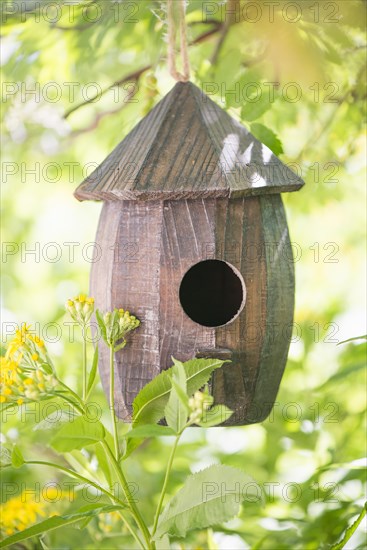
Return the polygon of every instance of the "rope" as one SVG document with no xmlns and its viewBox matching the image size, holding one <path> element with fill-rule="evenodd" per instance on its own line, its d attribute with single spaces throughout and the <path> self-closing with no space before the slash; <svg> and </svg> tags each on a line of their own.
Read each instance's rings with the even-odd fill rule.
<svg viewBox="0 0 367 550">
<path fill-rule="evenodd" d="M 176 81 L 187 82 L 190 77 L 190 66 L 188 52 L 187 32 L 185 20 L 186 4 L 186 0 L 167 0 L 168 32 L 168 68 L 171 75 Z M 177 31 L 175 19 L 173 2 L 177 2 L 179 5 L 179 18 L 180 40 L 180 49 L 183 71 L 182 75 L 176 68 L 176 35 Z"/>
</svg>

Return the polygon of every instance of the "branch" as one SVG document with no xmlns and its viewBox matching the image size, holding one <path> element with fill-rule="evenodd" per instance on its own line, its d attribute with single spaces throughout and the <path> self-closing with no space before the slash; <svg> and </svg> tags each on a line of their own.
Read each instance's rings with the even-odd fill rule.
<svg viewBox="0 0 367 550">
<path fill-rule="evenodd" d="M 127 75 L 121 78 L 97 94 L 85 101 L 75 105 L 66 111 L 63 118 L 66 119 L 73 113 L 84 106 L 89 104 L 93 102 L 97 99 L 101 97 L 114 87 L 122 85 L 129 82 L 137 82 L 142 74 L 152 68 L 152 65 L 150 64 Z M 194 45 L 198 44 L 202 42 L 214 34 L 218 32 L 223 26 L 221 22 L 217 21 L 214 28 L 207 31 L 190 42 L 190 45 Z M 117 111 L 111 111 L 106 114 L 111 114 Z"/>
<path fill-rule="evenodd" d="M 227 6 L 228 13 L 228 17 L 226 16 L 225 22 L 222 26 L 219 38 L 214 51 L 211 57 L 210 61 L 213 66 L 217 62 L 220 52 L 231 26 L 236 20 L 237 8 L 239 8 L 239 0 L 228 0 L 228 8 Z"/>
<path fill-rule="evenodd" d="M 111 89 L 114 87 L 123 85 L 124 83 L 131 82 L 137 82 L 140 77 L 143 73 L 151 68 L 151 64 L 144 67 L 135 71 L 127 76 L 123 77 L 106 88 L 100 93 L 96 94 L 87 100 L 81 103 L 77 104 L 67 111 L 66 111 L 64 115 L 64 119 L 66 119 L 74 112 L 80 108 L 88 104 L 93 102 L 97 99 L 101 97 Z M 132 97 L 133 93 L 128 97 Z"/>
</svg>

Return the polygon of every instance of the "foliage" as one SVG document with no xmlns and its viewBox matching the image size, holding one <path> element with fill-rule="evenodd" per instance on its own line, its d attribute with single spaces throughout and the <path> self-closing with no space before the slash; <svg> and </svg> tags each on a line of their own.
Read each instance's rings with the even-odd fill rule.
<svg viewBox="0 0 367 550">
<path fill-rule="evenodd" d="M 365 347 L 361 340 L 336 344 L 365 332 L 363 306 L 365 294 L 363 256 L 364 223 L 365 17 L 364 1 L 297 1 L 298 13 L 284 2 L 257 2 L 262 12 L 240 0 L 240 16 L 226 26 L 225 2 L 189 0 L 187 13 L 193 81 L 246 126 L 303 176 L 307 184 L 301 192 L 283 196 L 294 246 L 297 288 L 294 333 L 288 364 L 273 412 L 262 424 L 240 428 L 193 428 L 184 432 L 166 494 L 173 496 L 183 485 L 188 469 L 193 473 L 220 462 L 246 470 L 264 490 L 265 507 L 249 502 L 236 520 L 185 537 L 184 546 L 209 548 L 322 549 L 338 543 L 363 510 L 365 486 Z M 68 296 L 78 294 L 87 284 L 93 255 L 91 247 L 101 207 L 91 202 L 80 205 L 72 197 L 73 190 L 173 85 L 165 67 L 165 5 L 154 0 L 125 3 L 98 1 L 59 2 L 62 10 L 43 11 L 50 2 L 28 2 L 24 14 L 21 2 L 2 2 L 3 158 L 3 254 L 2 317 L 4 340 L 15 332 L 13 323 L 41 321 L 36 330 L 58 360 L 59 374 L 71 387 L 81 389 L 80 360 L 73 342 L 76 338 L 64 315 L 63 304 Z M 25 456 L 38 456 L 40 447 L 50 440 L 50 430 L 67 421 L 70 411 L 65 401 L 65 414 L 54 417 L 47 401 L 41 401 L 38 412 L 31 409 L 19 417 L 11 407 L 3 412 L 2 436 L 9 450 L 0 456 L 9 463 L 14 442 Z M 140 445 L 124 462 L 128 479 L 139 479 L 139 504 L 145 517 L 152 517 L 164 478 L 162 458 L 167 452 L 168 428 L 157 425 L 149 446 Z M 134 543 L 115 512 L 106 512 L 102 519 L 92 518 L 83 531 L 71 526 L 50 532 L 48 547 L 103 548 L 130 548 Z M 33 488 L 39 479 L 53 480 L 65 489 L 66 475 L 45 466 L 26 466 L 4 470 L 2 502 Z M 87 475 L 88 461 L 106 461 L 99 446 L 67 454 L 68 465 Z M 79 488 L 71 505 L 75 512 L 93 499 Z M 362 522 L 345 547 L 351 550 L 363 547 Z M 65 495 L 46 503 L 61 515 L 65 514 Z M 94 401 L 105 408 L 105 397 L 95 377 Z M 115 472 L 106 470 L 99 482 L 115 482 Z M 140 425 L 126 441 L 145 437 Z M 49 448 L 44 459 L 54 460 L 55 452 Z M 32 430 L 43 421 L 49 430 Z M 108 410 L 101 419 L 108 424 Z M 119 426 L 121 436 L 127 428 Z"/>
<path fill-rule="evenodd" d="M 227 520 L 238 514 L 240 503 L 244 498 L 244 489 L 251 479 L 242 471 L 232 467 L 215 465 L 189 477 L 177 495 L 167 503 L 163 514 L 162 508 L 178 442 L 185 429 L 195 424 L 205 426 L 205 416 L 209 414 L 214 400 L 209 394 L 198 390 L 209 378 L 214 369 L 223 365 L 222 361 L 207 359 L 196 359 L 185 363 L 175 360 L 172 368 L 152 380 L 137 396 L 136 401 L 142 409 L 148 404 L 152 413 L 143 420 L 138 407 L 134 408 L 131 432 L 137 426 L 147 430 L 145 434 L 141 432 L 140 437 L 145 439 L 155 435 L 162 435 L 160 431 L 155 433 L 152 427 L 157 428 L 156 422 L 165 419 L 174 436 L 174 440 L 159 501 L 156 509 L 152 530 L 144 520 L 131 492 L 121 463 L 128 454 L 122 453 L 115 415 L 114 391 L 110 395 L 112 434 L 99 420 L 88 418 L 88 405 L 92 395 L 80 396 L 59 379 L 51 362 L 49 366 L 54 373 L 56 381 L 68 392 L 67 400 L 75 410 L 75 414 L 67 417 L 63 423 L 54 425 L 49 444 L 59 454 L 67 454 L 93 447 L 100 471 L 109 481 L 108 487 L 99 484 L 98 474 L 94 476 L 92 461 L 84 460 L 83 467 L 90 474 L 81 476 L 77 468 L 66 468 L 58 461 L 54 463 L 40 460 L 26 460 L 17 445 L 12 448 L 11 463 L 4 463 L 3 468 L 12 467 L 17 469 L 27 465 L 39 465 L 50 466 L 92 486 L 110 499 L 113 506 L 82 508 L 77 511 L 55 516 L 52 512 L 50 517 L 35 525 L 16 527 L 12 534 L 8 521 L 4 523 L 4 534 L 10 535 L 0 542 L 1 548 L 42 535 L 43 541 L 47 532 L 78 522 L 83 529 L 89 523 L 91 518 L 113 511 L 118 512 L 127 529 L 141 548 L 156 549 L 156 541 L 169 540 L 168 536 L 184 536 L 189 531 L 201 529 Z M 103 314 L 97 311 L 97 316 L 103 338 L 111 350 L 110 386 L 114 388 L 114 353 L 122 347 L 117 343 L 125 337 L 127 333 L 138 328 L 140 322 L 123 309 Z M 82 299 L 68 300 L 67 307 L 71 315 L 84 330 L 93 312 L 94 300 L 81 295 Z M 6 353 L 12 361 L 17 361 L 18 371 L 23 369 L 20 358 L 26 354 L 30 346 L 29 326 L 21 332 L 21 342 L 18 333 L 8 345 Z M 207 493 L 204 489 L 207 484 L 213 485 L 213 480 L 221 480 L 221 490 Z M 119 489 L 123 494 L 123 500 L 116 492 L 110 472 L 116 473 Z M 163 402 L 161 378 L 166 378 L 167 386 Z M 96 451 L 97 447 L 105 452 L 105 457 L 102 461 Z M 217 414 L 215 425 L 223 422 L 223 417 Z M 57 399 L 59 394 L 50 391 L 48 397 Z M 37 374 L 40 367 L 36 363 L 33 367 Z M 88 379 L 88 367 L 82 378 Z M 234 483 L 237 487 L 234 493 L 230 486 Z M 38 431 L 44 426 L 42 422 L 37 427 Z M 124 437 L 129 440 L 129 430 Z M 96 368 L 92 363 L 91 372 Z"/>
</svg>

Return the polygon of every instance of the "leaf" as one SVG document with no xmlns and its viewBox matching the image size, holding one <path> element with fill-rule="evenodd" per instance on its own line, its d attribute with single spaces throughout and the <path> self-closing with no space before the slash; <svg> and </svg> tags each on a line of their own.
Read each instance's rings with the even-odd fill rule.
<svg viewBox="0 0 367 550">
<path fill-rule="evenodd" d="M 133 426 L 145 424 L 154 424 L 160 421 L 164 416 L 164 412 L 169 396 L 172 385 L 171 377 L 172 373 L 172 368 L 162 372 L 150 382 L 144 386 L 134 400 L 133 405 Z M 214 370 L 221 367 L 227 361 L 223 361 L 215 359 L 194 359 L 183 363 L 186 374 L 187 384 L 187 394 L 191 395 L 202 387 L 209 379 Z"/>
<path fill-rule="evenodd" d="M 284 153 L 282 144 L 277 135 L 271 130 L 265 126 L 259 123 L 251 124 L 250 130 L 257 139 L 263 143 L 276 155 Z"/>
<path fill-rule="evenodd" d="M 361 370 L 367 369 L 366 368 L 366 364 L 364 363 L 358 363 L 360 364 L 352 365 L 341 370 L 333 375 L 317 388 L 317 391 L 323 390 L 325 388 L 331 383 L 335 382 L 347 377 L 351 374 L 353 374 Z"/>
<path fill-rule="evenodd" d="M 187 394 L 192 395 L 201 388 L 208 382 L 213 371 L 221 367 L 225 363 L 231 363 L 228 360 L 224 361 L 217 359 L 193 359 L 184 363 L 184 366 L 187 378 Z"/>
<path fill-rule="evenodd" d="M 366 514 L 367 508 L 367 501 L 364 505 L 362 510 L 355 522 L 350 526 L 346 529 L 343 539 L 338 543 L 333 545 L 330 549 L 331 550 L 342 550 L 355 532 L 358 526 L 359 526 L 363 519 Z"/>
<path fill-rule="evenodd" d="M 97 309 L 95 312 L 95 314 L 99 328 L 101 331 L 102 336 L 105 341 L 107 340 L 106 327 L 104 322 L 103 317 L 99 310 Z"/>
<path fill-rule="evenodd" d="M 2 444 L 0 446 L 0 465 L 9 465 L 11 462 L 11 454 L 12 454 L 10 450 Z"/>
<path fill-rule="evenodd" d="M 363 335 L 361 336 L 353 337 L 343 341 L 338 342 L 337 345 L 339 345 L 350 342 L 358 340 L 367 340 L 367 335 Z"/>
<path fill-rule="evenodd" d="M 172 385 L 169 371 L 163 371 L 150 382 L 144 386 L 135 398 L 133 402 L 133 426 L 145 424 L 156 424 L 164 415 L 164 409 L 169 397 L 169 393 Z"/>
<path fill-rule="evenodd" d="M 174 360 L 174 365 L 172 368 L 172 385 L 167 405 L 166 405 L 164 413 L 168 426 L 178 434 L 183 430 L 187 422 L 188 410 L 186 388 L 187 386 L 185 369 L 181 362 Z M 182 396 L 183 393 L 184 399 Z"/>
<path fill-rule="evenodd" d="M 205 411 L 204 415 L 202 419 L 198 424 L 200 427 L 206 427 L 204 428 L 215 426 L 221 424 L 227 420 L 233 415 L 233 411 L 224 405 L 214 405 L 210 410 Z"/>
<path fill-rule="evenodd" d="M 108 505 L 94 510 L 87 511 L 80 513 L 80 512 L 68 515 L 58 516 L 53 516 L 22 531 L 16 533 L 5 539 L 0 542 L 0 548 L 3 548 L 36 536 L 42 535 L 49 531 L 75 523 L 88 517 L 94 517 L 100 514 L 115 511 L 122 508 L 119 506 Z"/>
<path fill-rule="evenodd" d="M 163 537 L 156 541 L 155 545 L 156 549 L 157 550 L 170 550 L 171 546 L 170 545 L 170 541 L 168 535 L 164 535 Z"/>
<path fill-rule="evenodd" d="M 155 536 L 155 540 L 167 534 L 183 538 L 189 530 L 202 529 L 229 520 L 238 514 L 241 501 L 253 496 L 256 488 L 256 499 L 262 498 L 261 488 L 251 477 L 241 470 L 226 465 L 214 465 L 188 477 L 183 486 L 169 502 L 161 515 Z"/>
<path fill-rule="evenodd" d="M 127 439 L 134 438 L 146 438 L 164 436 L 175 436 L 175 431 L 168 426 L 156 425 L 152 425 L 143 425 L 132 429 L 123 436 Z"/>
<path fill-rule="evenodd" d="M 96 345 L 95 351 L 94 353 L 91 371 L 90 370 L 87 386 L 87 395 L 89 395 L 93 388 L 96 380 L 96 377 L 98 365 L 98 360 L 99 354 L 98 345 Z"/>
<path fill-rule="evenodd" d="M 49 414 L 40 422 L 33 428 L 34 431 L 43 430 L 59 429 L 64 423 L 69 422 L 78 416 L 73 411 L 61 410 L 59 409 Z"/>
<path fill-rule="evenodd" d="M 105 433 L 103 425 L 98 421 L 94 422 L 88 421 L 86 417 L 80 416 L 64 425 L 63 426 L 52 440 L 50 444 L 56 451 L 63 452 L 67 452 L 76 449 L 81 449 L 91 444 L 97 443 L 104 439 Z"/>
<path fill-rule="evenodd" d="M 188 411 L 189 404 L 188 406 L 189 400 L 189 398 L 186 392 L 173 380 L 172 381 L 172 387 L 175 389 L 179 399 L 180 399 L 182 403 L 186 408 Z"/>
<path fill-rule="evenodd" d="M 247 122 L 251 122 L 261 117 L 271 106 L 268 95 L 267 91 L 263 91 L 261 96 L 257 101 L 249 102 L 245 103 L 241 110 L 241 119 Z"/>
<path fill-rule="evenodd" d="M 20 468 L 25 463 L 24 458 L 18 446 L 14 445 L 11 456 L 11 462 L 14 468 Z"/>
</svg>

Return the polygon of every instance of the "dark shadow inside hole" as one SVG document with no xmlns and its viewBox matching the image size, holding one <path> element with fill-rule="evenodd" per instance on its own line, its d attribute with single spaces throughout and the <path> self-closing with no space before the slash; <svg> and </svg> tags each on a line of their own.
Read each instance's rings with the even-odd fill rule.
<svg viewBox="0 0 367 550">
<path fill-rule="evenodd" d="M 181 304 L 185 312 L 193 321 L 204 326 L 211 327 L 220 326 L 226 324 L 234 318 L 239 311 L 243 302 L 244 296 L 244 291 L 242 283 L 239 277 L 227 263 L 219 260 L 207 260 L 195 264 L 183 277 L 180 287 L 179 295 Z"/>
</svg>

